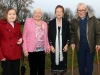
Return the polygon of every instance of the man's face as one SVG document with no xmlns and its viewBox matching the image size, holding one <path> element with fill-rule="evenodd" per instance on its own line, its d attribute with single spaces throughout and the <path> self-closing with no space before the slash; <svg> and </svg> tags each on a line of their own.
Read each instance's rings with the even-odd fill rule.
<svg viewBox="0 0 100 75">
<path fill-rule="evenodd" d="M 78 15 L 80 18 L 84 18 L 87 12 L 87 11 L 84 5 L 80 5 L 82 6 L 79 6 L 77 10 L 78 14 Z"/>
</svg>

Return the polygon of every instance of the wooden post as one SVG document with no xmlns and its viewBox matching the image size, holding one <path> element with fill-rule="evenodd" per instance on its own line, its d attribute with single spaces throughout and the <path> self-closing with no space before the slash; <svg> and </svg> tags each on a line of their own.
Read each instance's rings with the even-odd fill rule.
<svg viewBox="0 0 100 75">
<path fill-rule="evenodd" d="M 96 49 L 96 53 L 97 61 L 98 73 L 98 75 L 100 75 L 100 70 L 99 59 L 98 53 L 98 49 Z"/>
<path fill-rule="evenodd" d="M 72 51 L 72 75 L 74 75 L 74 48 Z"/>
</svg>

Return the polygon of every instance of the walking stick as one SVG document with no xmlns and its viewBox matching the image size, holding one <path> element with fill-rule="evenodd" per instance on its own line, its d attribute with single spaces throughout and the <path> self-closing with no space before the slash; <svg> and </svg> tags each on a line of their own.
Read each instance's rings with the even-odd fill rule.
<svg viewBox="0 0 100 75">
<path fill-rule="evenodd" d="M 72 49 L 72 75 L 74 75 L 74 49 Z"/>
<path fill-rule="evenodd" d="M 100 75 L 100 71 L 99 73 L 100 68 L 98 67 L 100 67 L 99 62 L 98 50 L 97 48 L 96 50 L 97 62 L 98 71 L 98 75 Z"/>
</svg>

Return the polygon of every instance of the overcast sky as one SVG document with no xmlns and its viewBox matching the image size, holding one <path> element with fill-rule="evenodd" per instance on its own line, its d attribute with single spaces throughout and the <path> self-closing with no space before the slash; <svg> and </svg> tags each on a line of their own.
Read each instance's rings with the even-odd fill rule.
<svg viewBox="0 0 100 75">
<path fill-rule="evenodd" d="M 54 13 L 55 9 L 56 6 L 59 5 L 63 5 L 64 8 L 68 7 L 69 8 L 70 8 L 73 13 L 75 13 L 77 6 L 78 3 L 82 2 L 88 5 L 92 6 L 92 8 L 93 8 L 95 12 L 94 13 L 96 17 L 100 17 L 100 0 L 34 0 L 34 2 L 32 6 L 33 6 L 33 9 L 31 10 L 34 10 L 34 8 L 38 7 L 42 9 L 43 11 L 51 13 Z"/>
</svg>

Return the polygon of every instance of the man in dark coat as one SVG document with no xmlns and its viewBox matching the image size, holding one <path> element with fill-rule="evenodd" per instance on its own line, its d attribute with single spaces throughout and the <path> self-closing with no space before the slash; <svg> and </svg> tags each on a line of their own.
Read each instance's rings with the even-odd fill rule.
<svg viewBox="0 0 100 75">
<path fill-rule="evenodd" d="M 88 12 L 87 6 L 83 3 L 79 3 L 77 9 L 77 13 L 74 18 L 72 22 L 71 29 L 71 38 L 70 42 L 72 49 L 72 51 L 75 47 L 78 53 L 78 59 L 79 71 L 80 75 L 92 75 L 93 65 L 94 56 L 95 52 L 95 49 L 100 49 L 100 27 L 99 22 L 94 15 L 90 12 Z"/>
</svg>

